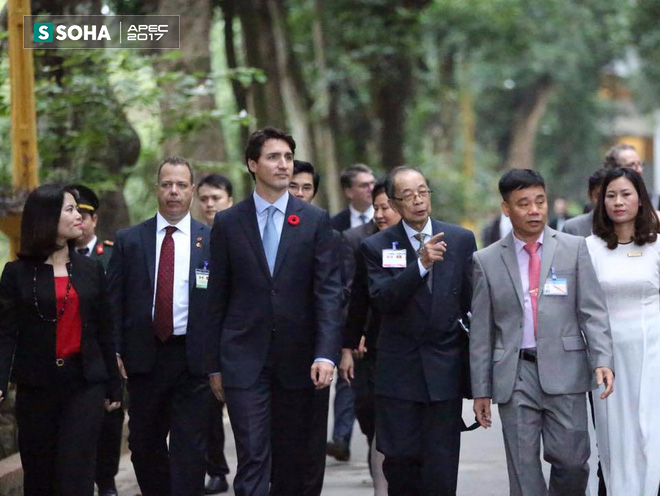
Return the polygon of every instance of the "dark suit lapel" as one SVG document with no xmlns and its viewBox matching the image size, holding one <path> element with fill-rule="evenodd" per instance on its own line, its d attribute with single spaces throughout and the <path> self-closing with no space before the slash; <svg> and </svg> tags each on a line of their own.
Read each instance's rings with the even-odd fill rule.
<svg viewBox="0 0 660 496">
<path fill-rule="evenodd" d="M 538 282 L 539 289 L 538 300 L 540 301 L 543 295 L 543 288 L 551 268 L 557 246 L 556 233 L 557 232 L 546 226 L 544 233 L 543 246 L 543 251 L 541 263 L 541 269 L 539 277 L 539 284 Z"/>
<path fill-rule="evenodd" d="M 268 278 L 272 278 L 269 270 L 258 225 L 256 214 L 256 209 L 253 196 L 251 194 L 247 200 L 240 205 L 243 205 L 240 217 L 245 233 L 257 259 L 259 265 Z"/>
<path fill-rule="evenodd" d="M 191 219 L 190 251 L 189 288 L 191 293 L 196 284 L 196 269 L 203 268 L 204 264 L 203 255 L 204 250 L 203 249 L 205 243 L 203 233 L 207 227 Z"/>
<path fill-rule="evenodd" d="M 156 217 L 151 218 L 143 223 L 141 231 L 142 245 L 144 253 L 146 265 L 150 279 L 150 287 L 153 288 L 155 279 L 155 262 L 156 240 Z"/>
<path fill-rule="evenodd" d="M 502 255 L 503 261 L 511 279 L 521 307 L 524 308 L 524 299 L 520 271 L 517 256 L 515 250 L 515 245 L 512 233 L 510 233 L 501 241 Z"/>
<path fill-rule="evenodd" d="M 446 261 L 434 263 L 432 271 L 433 282 L 432 286 L 434 295 L 442 295 L 446 294 L 444 290 L 445 286 L 451 282 L 453 274 L 454 265 L 451 259 L 452 257 L 448 251 L 444 260 Z M 443 231 L 442 224 L 438 221 L 432 220 L 432 232 L 433 236 Z M 449 245 L 446 238 L 442 238 Z"/>
<path fill-rule="evenodd" d="M 299 213 L 302 209 L 302 202 L 290 195 L 288 201 L 277 253 L 276 262 L 274 268 L 273 277 L 276 277 L 281 268 L 290 247 L 295 241 L 297 237 L 296 232 L 303 228 L 300 224 L 295 226 L 289 224 L 288 219 L 290 215 Z M 301 219 L 301 223 L 306 220 Z"/>
</svg>

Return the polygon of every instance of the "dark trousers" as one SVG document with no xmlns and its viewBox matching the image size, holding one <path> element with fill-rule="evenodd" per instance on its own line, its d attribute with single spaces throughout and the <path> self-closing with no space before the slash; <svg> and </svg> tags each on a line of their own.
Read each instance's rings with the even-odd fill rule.
<svg viewBox="0 0 660 496">
<path fill-rule="evenodd" d="M 310 438 L 315 395 L 313 387 L 292 390 L 284 388 L 271 368 L 266 365 L 255 384 L 247 388 L 235 388 L 225 387 L 225 397 L 235 439 L 238 458 L 238 465 L 234 483 L 235 496 L 297 496 L 303 494 L 303 475 L 309 462 L 309 451 L 307 447 Z"/>
<path fill-rule="evenodd" d="M 81 370 L 78 378 L 54 387 L 35 387 L 19 384 L 17 389 L 16 408 L 19 447 L 24 475 L 24 496 L 92 496 L 94 492 L 94 479 L 97 441 L 102 420 L 105 385 L 84 382 Z"/>
<path fill-rule="evenodd" d="M 354 402 L 354 394 L 349 384 L 338 374 L 335 387 L 334 410 L 334 421 L 332 438 L 333 442 L 349 446 L 351 440 L 353 425 L 355 421 Z"/>
<path fill-rule="evenodd" d="M 114 488 L 114 479 L 118 472 L 121 453 L 121 448 L 123 425 L 125 416 L 123 407 L 118 409 L 104 414 L 98 443 L 95 481 L 100 489 Z"/>
<path fill-rule="evenodd" d="M 352 383 L 352 387 L 354 394 L 355 415 L 361 430 L 368 440 L 370 447 L 375 435 L 375 368 L 376 360 L 373 354 L 367 353 L 363 358 L 355 361 L 355 377 Z"/>
<path fill-rule="evenodd" d="M 303 474 L 303 489 L 302 496 L 319 496 L 322 490 L 325 470 L 326 455 L 325 450 L 326 446 L 327 426 L 329 403 L 329 388 L 314 391 L 313 407 L 311 425 L 311 432 L 308 441 L 308 454 L 306 470 Z"/>
<path fill-rule="evenodd" d="M 225 436 L 223 418 L 224 402 L 219 401 L 211 394 L 209 402 L 209 412 L 210 410 L 208 441 L 208 452 L 207 473 L 211 476 L 225 476 L 230 472 L 224 452 L 225 442 Z"/>
<path fill-rule="evenodd" d="M 207 377 L 190 374 L 187 363 L 185 339 L 158 345 L 153 371 L 147 374 L 137 374 L 129 376 L 128 383 L 129 401 L 129 447 L 138 483 L 144 496 L 199 496 L 203 494 L 206 465 L 207 446 L 209 386 Z M 169 433 L 169 449 L 166 441 Z"/>
<path fill-rule="evenodd" d="M 393 496 L 455 496 L 459 461 L 462 400 L 460 398 L 440 402 L 420 403 L 381 396 L 377 396 L 376 441 L 378 450 L 385 455 L 383 470 L 388 483 L 388 495 Z"/>
</svg>

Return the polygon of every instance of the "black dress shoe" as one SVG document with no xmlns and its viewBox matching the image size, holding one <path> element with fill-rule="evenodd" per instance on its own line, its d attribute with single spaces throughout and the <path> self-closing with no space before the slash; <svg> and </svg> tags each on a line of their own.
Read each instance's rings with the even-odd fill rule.
<svg viewBox="0 0 660 496">
<path fill-rule="evenodd" d="M 334 457 L 338 461 L 343 461 L 341 462 L 349 461 L 350 457 L 350 449 L 346 444 L 342 443 L 328 442 L 326 449 L 326 455 Z"/>
<path fill-rule="evenodd" d="M 227 492 L 229 488 L 225 475 L 219 476 L 210 476 L 209 480 L 205 487 L 205 494 L 209 495 L 213 494 L 217 494 Z"/>
</svg>

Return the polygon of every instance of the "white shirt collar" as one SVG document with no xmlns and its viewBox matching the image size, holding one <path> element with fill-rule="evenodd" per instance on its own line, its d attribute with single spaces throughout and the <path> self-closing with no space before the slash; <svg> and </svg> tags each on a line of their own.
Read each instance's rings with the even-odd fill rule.
<svg viewBox="0 0 660 496">
<path fill-rule="evenodd" d="M 270 206 L 275 206 L 282 214 L 286 214 L 286 209 L 289 199 L 289 194 L 287 190 L 278 200 L 271 204 L 267 201 L 258 195 L 255 189 L 253 196 L 257 213 L 260 214 Z"/>
<path fill-rule="evenodd" d="M 363 212 L 358 211 L 353 205 L 349 204 L 349 209 L 351 213 L 352 216 L 359 219 L 361 215 L 365 215 L 367 217 L 367 221 L 371 220 L 373 218 L 374 214 L 374 210 L 373 205 L 369 205 L 369 207 Z"/>
<path fill-rule="evenodd" d="M 527 243 L 521 240 L 515 236 L 515 232 L 512 231 L 513 238 L 515 247 L 516 249 L 516 253 L 519 253 L 523 250 Z M 536 241 L 538 241 L 543 247 L 544 235 L 544 231 L 542 231 L 540 235 L 537 239 Z"/>
<path fill-rule="evenodd" d="M 89 253 L 92 253 L 97 243 L 98 239 L 96 235 L 95 235 L 89 243 L 84 247 L 82 248 L 87 248 L 89 249 Z"/>
<path fill-rule="evenodd" d="M 156 217 L 157 224 L 157 228 L 156 232 L 160 232 L 170 225 L 177 227 L 178 230 L 187 235 L 191 234 L 191 216 L 189 211 L 185 217 L 175 224 L 170 223 L 162 216 L 160 212 L 157 212 Z"/>
<path fill-rule="evenodd" d="M 418 231 L 414 229 L 407 225 L 405 221 L 402 221 L 404 229 L 409 239 L 417 239 L 413 237 L 418 233 Z M 420 232 L 426 234 L 429 238 L 433 236 L 431 218 L 429 217 L 425 226 Z"/>
</svg>

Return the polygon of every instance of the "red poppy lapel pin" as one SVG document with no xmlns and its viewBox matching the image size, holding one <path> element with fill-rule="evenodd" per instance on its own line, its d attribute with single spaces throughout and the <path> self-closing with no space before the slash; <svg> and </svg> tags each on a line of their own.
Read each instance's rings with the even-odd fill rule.
<svg viewBox="0 0 660 496">
<path fill-rule="evenodd" d="M 300 224 L 300 219 L 297 215 L 293 214 L 291 215 L 289 215 L 287 219 L 288 223 L 293 226 L 298 226 L 296 225 Z"/>
</svg>

